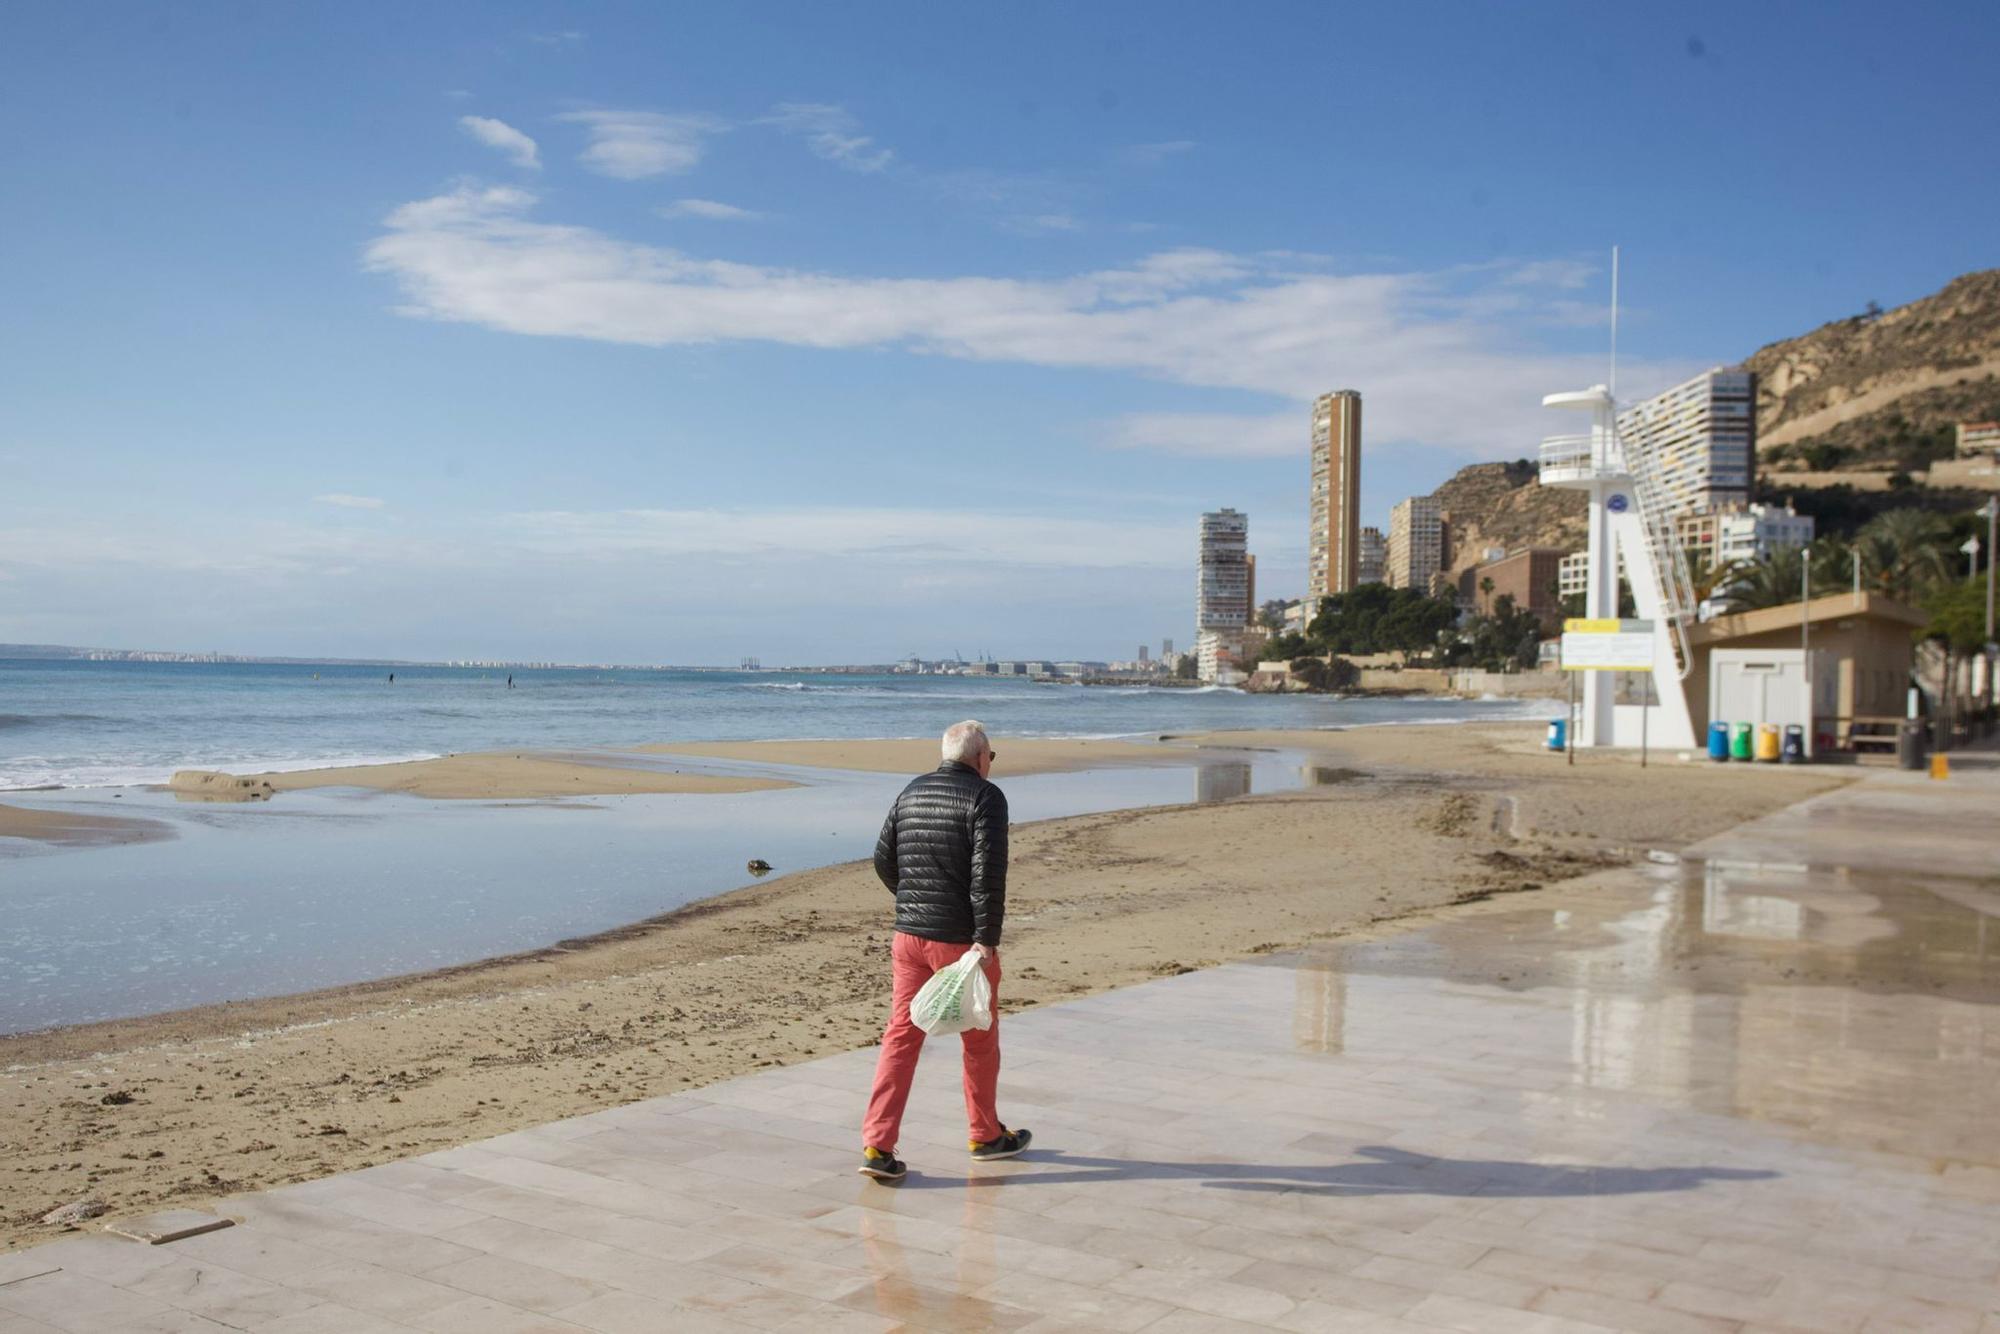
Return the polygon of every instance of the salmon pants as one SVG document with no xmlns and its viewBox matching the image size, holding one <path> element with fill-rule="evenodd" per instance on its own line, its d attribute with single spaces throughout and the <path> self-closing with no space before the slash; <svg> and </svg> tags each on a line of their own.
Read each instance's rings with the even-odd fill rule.
<svg viewBox="0 0 2000 1334">
<path fill-rule="evenodd" d="M 863 1129 L 863 1145 L 891 1153 L 897 1147 L 901 1123 L 926 1035 L 910 1018 L 910 1002 L 933 974 L 963 957 L 970 945 L 935 941 L 898 931 L 893 934 L 892 953 L 893 998 L 891 1015 L 884 1033 Z M 984 971 L 994 993 L 994 1019 L 990 1029 L 963 1031 L 963 1083 L 970 1138 L 978 1143 L 992 1140 L 1005 1133 L 995 1109 L 1000 1064 L 998 1000 L 1001 971 L 997 952 L 985 962 Z"/>
</svg>

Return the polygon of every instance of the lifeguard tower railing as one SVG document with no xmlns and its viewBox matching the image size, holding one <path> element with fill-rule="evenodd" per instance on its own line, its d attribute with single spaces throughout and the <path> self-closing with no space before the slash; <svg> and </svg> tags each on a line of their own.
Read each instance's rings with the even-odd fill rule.
<svg viewBox="0 0 2000 1334">
<path fill-rule="evenodd" d="M 1664 605 L 1663 610 L 1675 656 L 1679 679 L 1685 680 L 1692 668 L 1692 654 L 1686 631 L 1695 611 L 1692 582 L 1676 525 L 1670 499 L 1662 478 L 1657 451 L 1640 441 L 1627 441 L 1621 437 L 1618 442 L 1633 481 L 1634 497 L 1642 523 L 1649 561 Z"/>
</svg>

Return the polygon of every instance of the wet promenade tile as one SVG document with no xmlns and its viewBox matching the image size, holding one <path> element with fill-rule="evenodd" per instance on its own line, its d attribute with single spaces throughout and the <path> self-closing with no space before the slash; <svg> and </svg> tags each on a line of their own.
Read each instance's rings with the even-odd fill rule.
<svg viewBox="0 0 2000 1334">
<path fill-rule="evenodd" d="M 854 1175 L 855 1130 L 874 1053 L 855 1052 L 224 1204 L 238 1226 L 157 1246 L 90 1234 L 0 1259 L 0 1331 L 274 1331 L 1005 1330 L 1590 1331 L 2000 1331 L 2000 772 L 1962 764 L 1950 783 L 1883 773 L 1691 848 L 1678 865 L 1646 865 L 1464 910 L 1397 934 L 1186 975 L 1007 1018 L 1002 1114 L 1036 1130 L 1036 1150 L 1016 1163 L 968 1163 L 952 1043 L 938 1043 L 922 1071 L 902 1147 L 914 1173 L 897 1188 Z"/>
</svg>

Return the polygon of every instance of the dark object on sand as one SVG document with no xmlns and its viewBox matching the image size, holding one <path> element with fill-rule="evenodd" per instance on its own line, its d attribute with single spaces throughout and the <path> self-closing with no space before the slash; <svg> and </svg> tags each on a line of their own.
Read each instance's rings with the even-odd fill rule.
<svg viewBox="0 0 2000 1334">
<path fill-rule="evenodd" d="M 753 858 L 748 861 L 747 868 L 750 873 L 760 877 L 772 870 L 771 864 L 760 858 Z"/>
</svg>

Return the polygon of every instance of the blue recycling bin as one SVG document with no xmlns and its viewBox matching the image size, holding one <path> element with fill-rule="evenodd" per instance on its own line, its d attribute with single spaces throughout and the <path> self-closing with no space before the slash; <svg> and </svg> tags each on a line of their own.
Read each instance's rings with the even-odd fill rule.
<svg viewBox="0 0 2000 1334">
<path fill-rule="evenodd" d="M 1712 761 L 1727 762 L 1730 757 L 1729 726 L 1728 722 L 1712 722 L 1709 727 L 1707 744 L 1708 756 Z"/>
<path fill-rule="evenodd" d="M 1788 764 L 1804 763 L 1806 759 L 1803 725 L 1790 724 L 1785 727 L 1782 745 L 1781 762 Z"/>
<path fill-rule="evenodd" d="M 1553 752 L 1563 752 L 1566 748 L 1567 718 L 1559 718 L 1549 721 L 1546 742 L 1547 749 Z"/>
</svg>

